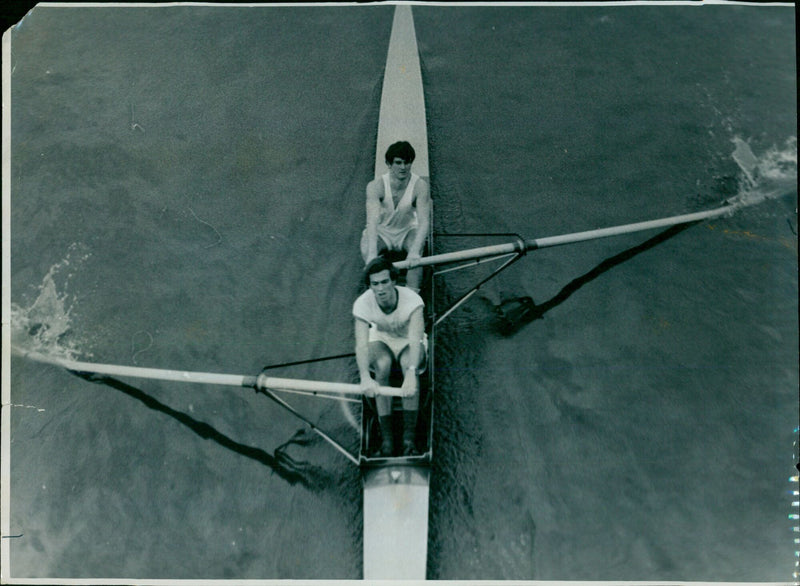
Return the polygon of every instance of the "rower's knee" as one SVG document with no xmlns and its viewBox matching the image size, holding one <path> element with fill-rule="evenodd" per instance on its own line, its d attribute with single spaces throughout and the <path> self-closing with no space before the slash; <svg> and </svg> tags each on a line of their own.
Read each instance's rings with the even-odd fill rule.
<svg viewBox="0 0 800 586">
<path fill-rule="evenodd" d="M 375 374 L 376 380 L 387 380 L 390 374 L 392 363 L 392 358 L 384 353 L 372 357 L 371 365 Z"/>
</svg>

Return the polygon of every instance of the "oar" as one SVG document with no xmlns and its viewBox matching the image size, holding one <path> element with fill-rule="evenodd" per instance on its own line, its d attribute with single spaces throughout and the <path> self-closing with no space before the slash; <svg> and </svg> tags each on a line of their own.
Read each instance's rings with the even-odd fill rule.
<svg viewBox="0 0 800 586">
<path fill-rule="evenodd" d="M 48 356 L 32 351 L 25 352 L 15 349 L 15 353 L 39 362 L 59 366 L 71 371 L 120 376 L 217 385 L 251 387 L 265 389 L 343 394 L 358 395 L 362 394 L 360 386 L 356 384 L 310 380 L 269 377 L 262 373 L 256 376 L 211 373 L 147 368 L 108 364 L 103 364 L 75 361 L 57 357 Z M 379 395 L 392 396 L 403 396 L 403 392 L 400 388 L 380 386 Z"/>
<path fill-rule="evenodd" d="M 421 266 L 445 264 L 455 262 L 472 260 L 512 253 L 520 253 L 533 250 L 636 232 L 694 222 L 729 214 L 742 204 L 729 204 L 710 210 L 647 221 L 592 230 L 555 236 L 536 239 L 524 240 L 520 239 L 515 242 L 481 247 L 409 260 L 395 262 L 394 266 L 399 269 L 407 269 Z"/>
</svg>

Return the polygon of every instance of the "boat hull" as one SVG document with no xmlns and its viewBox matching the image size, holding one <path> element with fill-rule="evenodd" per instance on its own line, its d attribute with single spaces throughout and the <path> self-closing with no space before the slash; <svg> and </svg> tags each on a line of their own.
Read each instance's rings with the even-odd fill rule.
<svg viewBox="0 0 800 586">
<path fill-rule="evenodd" d="M 366 469 L 363 476 L 364 490 L 363 510 L 364 514 L 364 566 L 363 571 L 365 579 L 391 579 L 424 580 L 426 576 L 427 554 L 429 490 L 430 470 L 426 467 L 406 465 L 387 465 Z"/>
<path fill-rule="evenodd" d="M 363 480 L 363 514 L 364 538 L 363 577 L 367 580 L 389 579 L 422 580 L 426 579 L 430 472 L 432 453 L 433 389 L 433 284 L 426 274 L 427 283 L 423 284 L 429 345 L 428 370 L 420 379 L 420 405 L 417 440 L 420 455 L 384 458 L 377 455 L 379 433 L 374 405 L 368 398 L 363 401 L 360 462 Z M 383 83 L 376 149 L 375 176 L 379 177 L 387 170 L 384 158 L 387 147 L 394 142 L 403 140 L 412 143 L 416 153 L 412 171 L 427 181 L 429 174 L 427 127 L 420 63 L 411 6 L 398 4 L 395 9 Z M 428 253 L 432 253 L 432 222 Z"/>
</svg>

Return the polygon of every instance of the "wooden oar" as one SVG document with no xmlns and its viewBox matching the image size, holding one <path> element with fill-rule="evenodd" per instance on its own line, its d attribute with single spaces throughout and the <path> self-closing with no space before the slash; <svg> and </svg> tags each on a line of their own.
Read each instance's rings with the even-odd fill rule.
<svg viewBox="0 0 800 586">
<path fill-rule="evenodd" d="M 414 260 L 405 260 L 393 263 L 396 268 L 402 269 L 472 260 L 534 250 L 544 248 L 625 234 L 681 224 L 695 222 L 732 213 L 741 204 L 727 204 L 721 207 L 710 210 L 635 223 L 543 238 L 526 240 L 521 239 L 515 242 L 488 246 L 424 257 Z"/>
<path fill-rule="evenodd" d="M 362 395 L 360 386 L 355 384 L 310 380 L 269 377 L 262 373 L 257 376 L 225 374 L 146 368 L 120 365 L 83 362 L 48 356 L 31 351 L 27 352 L 15 350 L 16 353 L 39 362 L 59 366 L 71 371 L 126 377 L 131 377 L 216 385 L 250 387 L 265 389 L 343 394 Z M 403 392 L 400 388 L 381 386 L 378 394 L 389 396 L 403 396 Z"/>
</svg>

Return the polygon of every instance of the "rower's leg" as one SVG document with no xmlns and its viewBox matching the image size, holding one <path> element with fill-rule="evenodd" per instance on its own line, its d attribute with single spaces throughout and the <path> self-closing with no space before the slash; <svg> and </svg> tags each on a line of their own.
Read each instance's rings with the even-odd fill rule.
<svg viewBox="0 0 800 586">
<path fill-rule="evenodd" d="M 375 399 L 382 439 L 380 451 L 382 456 L 393 456 L 394 446 L 392 427 L 392 397 L 378 396 Z M 391 351 L 383 342 L 371 342 L 369 346 L 370 364 L 375 380 L 382 386 L 388 386 L 393 358 Z"/>
<path fill-rule="evenodd" d="M 416 435 L 419 407 L 419 391 L 415 395 L 403 398 L 403 455 L 415 455 L 418 453 L 416 447 Z"/>
<path fill-rule="evenodd" d="M 402 398 L 403 406 L 403 455 L 417 455 L 416 442 L 416 435 L 419 407 L 419 401 L 420 393 L 418 387 L 416 392 L 413 396 Z M 406 348 L 400 356 L 400 361 L 404 373 L 407 368 L 411 366 L 408 361 L 408 348 Z M 419 363 L 416 365 L 418 368 L 425 364 L 426 360 L 425 348 L 421 345 L 419 354 L 420 358 Z"/>
<path fill-rule="evenodd" d="M 422 267 L 418 267 L 416 268 L 408 270 L 406 276 L 406 285 L 417 293 L 419 293 L 422 279 Z"/>
<path fill-rule="evenodd" d="M 382 440 L 380 450 L 380 455 L 384 457 L 390 457 L 394 455 L 394 445 L 392 420 L 392 415 L 379 416 L 379 425 L 380 427 Z"/>
<path fill-rule="evenodd" d="M 372 260 L 371 258 L 368 258 L 369 244 L 366 229 L 363 230 L 360 245 L 361 254 L 365 264 Z M 384 240 L 378 234 L 377 239 L 377 253 L 379 257 L 383 252 L 387 250 L 387 246 Z"/>
<path fill-rule="evenodd" d="M 390 349 L 385 343 L 378 341 L 371 341 L 369 347 L 370 369 L 379 385 L 384 386 L 388 386 L 394 357 Z M 382 396 L 376 396 L 377 409 L 380 416 L 391 415 L 391 401 L 392 397 Z"/>
<path fill-rule="evenodd" d="M 403 456 L 419 455 L 416 446 L 416 431 L 418 416 L 418 409 L 404 409 L 403 414 Z"/>
<path fill-rule="evenodd" d="M 422 267 L 418 267 L 413 269 L 409 269 L 406 274 L 406 286 L 412 289 L 419 294 L 421 285 L 423 273 Z M 405 238 L 403 243 L 403 247 L 407 253 L 411 245 L 416 237 L 417 229 L 412 229 Z M 421 253 L 425 253 L 422 250 Z"/>
</svg>

